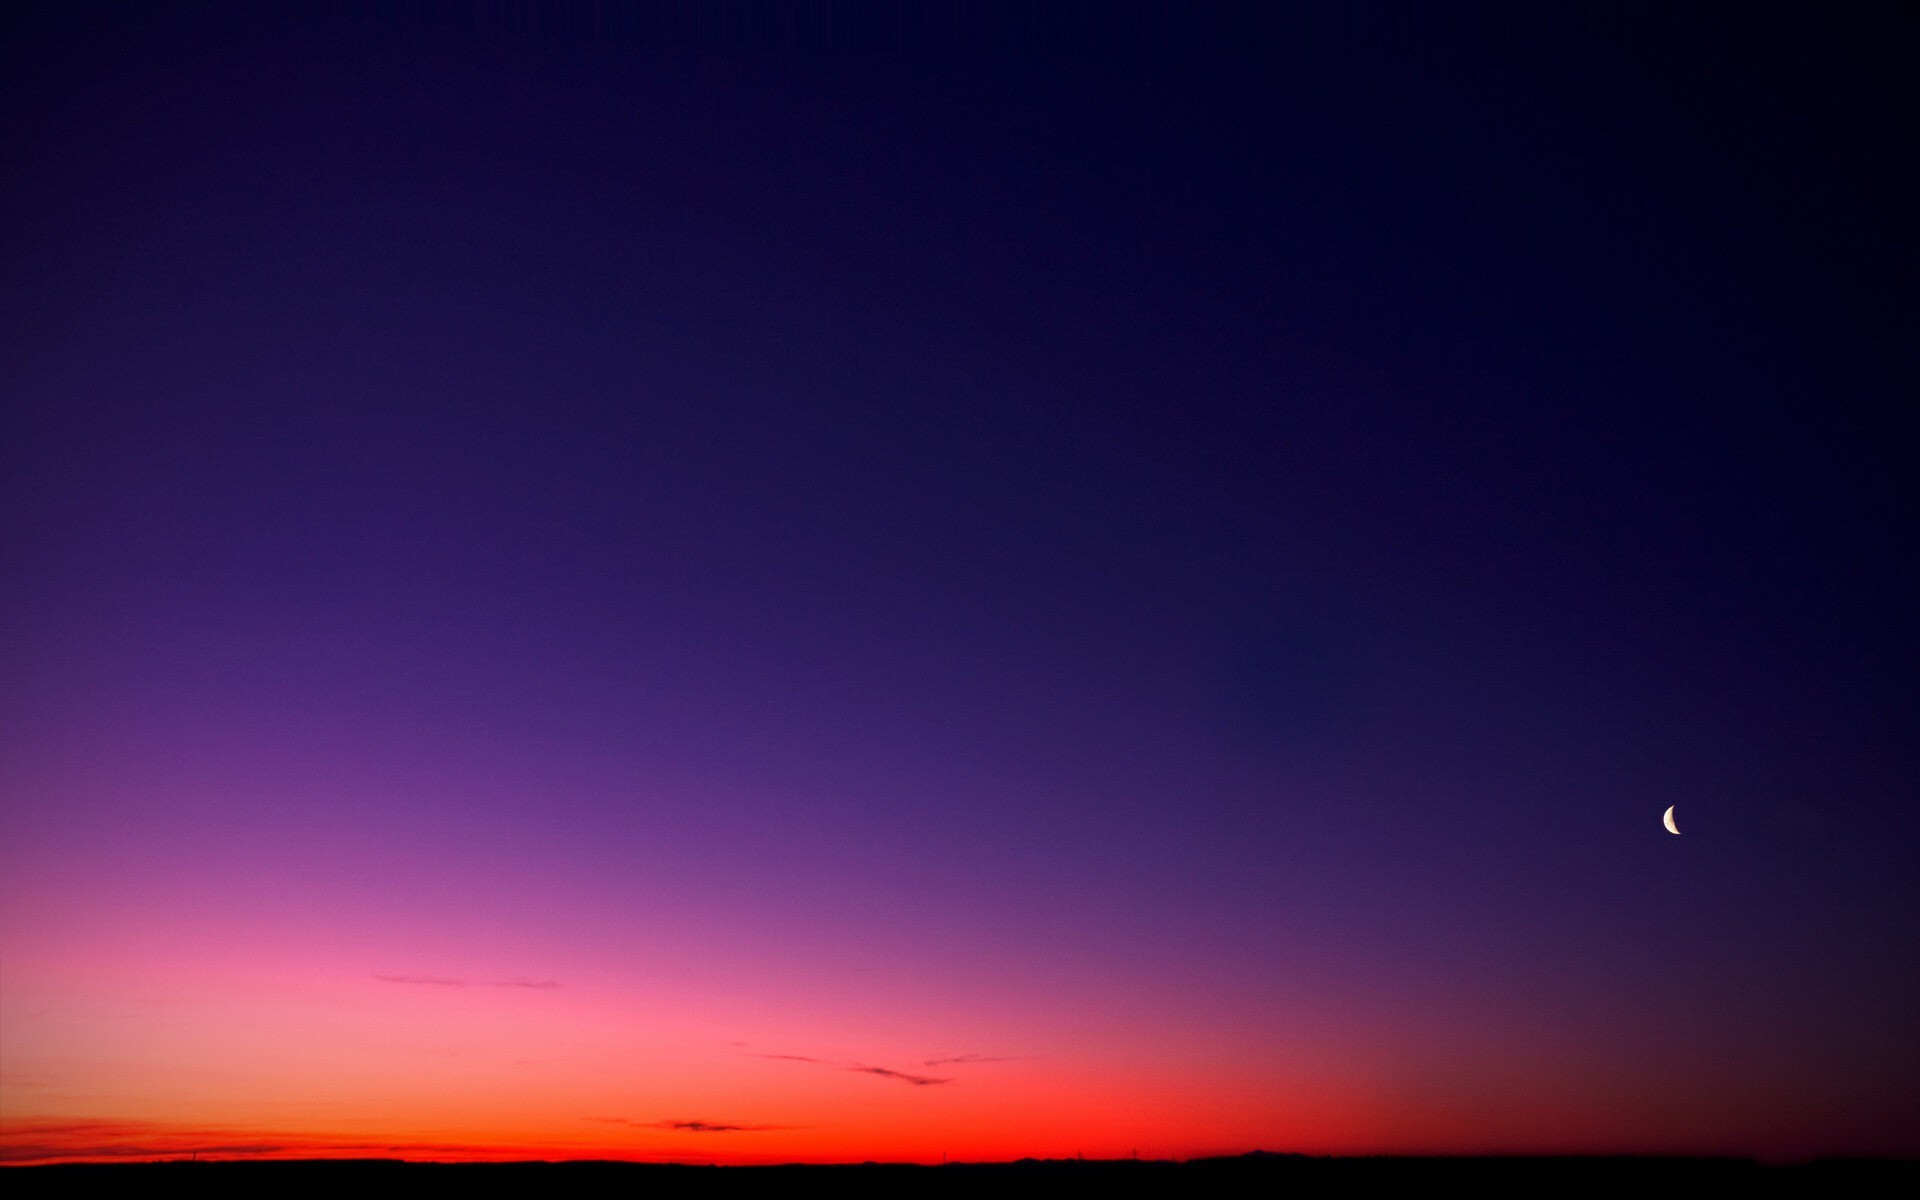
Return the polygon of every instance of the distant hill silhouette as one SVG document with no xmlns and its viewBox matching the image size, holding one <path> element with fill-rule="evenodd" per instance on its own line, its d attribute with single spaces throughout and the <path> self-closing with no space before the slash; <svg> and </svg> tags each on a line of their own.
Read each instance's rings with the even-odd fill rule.
<svg viewBox="0 0 1920 1200">
<path fill-rule="evenodd" d="M 1325 1157 L 1257 1151 L 1248 1154 L 1183 1160 L 1019 1159 L 1011 1162 L 920 1164 L 886 1163 L 726 1166 L 598 1161 L 479 1163 L 410 1162 L 398 1159 L 167 1161 L 43 1165 L 7 1168 L 8 1191 L 23 1195 L 42 1183 L 46 1194 L 67 1194 L 75 1185 L 143 1188 L 159 1185 L 223 1194 L 221 1186 L 307 1195 L 352 1188 L 354 1199 L 418 1188 L 457 1186 L 463 1196 L 538 1188 L 543 1195 L 618 1195 L 638 1184 L 650 1195 L 804 1186 L 845 1188 L 860 1194 L 877 1185 L 905 1195 L 1054 1190 L 1070 1175 L 1103 1189 L 1135 1194 L 1189 1195 L 1195 1185 L 1279 1187 L 1286 1197 L 1404 1194 L 1440 1189 L 1475 1196 L 1627 1196 L 1632 1200 L 1661 1195 L 1726 1194 L 1742 1197 L 1920 1194 L 1920 1160 L 1829 1159 L 1790 1165 L 1764 1165 L 1749 1159 L 1633 1156 Z"/>
</svg>

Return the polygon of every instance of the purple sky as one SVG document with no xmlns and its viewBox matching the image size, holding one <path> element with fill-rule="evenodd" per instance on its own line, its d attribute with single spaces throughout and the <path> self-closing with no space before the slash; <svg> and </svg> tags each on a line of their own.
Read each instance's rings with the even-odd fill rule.
<svg viewBox="0 0 1920 1200">
<path fill-rule="evenodd" d="M 1747 1153 L 1920 1152 L 1920 937 L 1912 300 L 1911 21 L 1618 14 L 1578 28 L 1432 10 L 1349 22 L 1091 8 L 920 22 L 878 9 L 815 24 L 792 9 L 534 22 L 20 5 L 6 18 L 0 82 L 4 575 L 0 765 L 8 1113 L 16 1119 L 258 1127 L 311 1083 L 291 1066 L 216 1085 L 169 1075 L 174 1034 L 205 1063 L 266 1061 L 219 1014 L 386 981 L 459 979 L 462 1004 L 567 1004 L 568 1017 L 514 1017 L 559 1062 L 559 1030 L 651 1030 L 619 1077 L 714 1081 L 700 1111 L 613 1112 L 588 1068 L 533 1089 L 569 1122 L 622 1118 L 658 1137 L 778 1136 L 785 1156 L 935 1155 L 938 1137 L 832 1097 L 788 1095 L 771 1053 L 842 1065 L 862 1088 L 945 1070 L 966 1111 L 926 1126 L 976 1129 L 981 1153 L 1075 1152 L 1072 1112 L 1164 1149 L 1667 1149 Z M 485 1147 L 560 1142 L 532 1116 L 467 1117 L 461 1090 L 409 1101 L 383 1130 Z M 1115 1125 L 1116 1097 L 1165 1087 L 1193 1102 Z M 165 1035 L 125 1014 L 171 1004 Z M 324 1104 L 299 1128 L 334 1137 Z"/>
</svg>

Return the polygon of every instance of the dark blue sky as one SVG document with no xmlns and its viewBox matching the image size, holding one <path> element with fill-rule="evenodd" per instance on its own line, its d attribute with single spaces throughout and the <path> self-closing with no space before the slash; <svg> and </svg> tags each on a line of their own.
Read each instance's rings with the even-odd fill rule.
<svg viewBox="0 0 1920 1200">
<path fill-rule="evenodd" d="M 19 5 L 6 20 L 0 74 L 6 621 L 8 816 L 47 895 L 93 871 L 82 830 L 114 825 L 276 857 L 304 818 L 237 800 L 161 813 L 126 780 L 330 780 L 340 820 L 377 820 L 401 846 L 601 880 L 630 852 L 737 917 L 818 911 L 817 937 L 881 955 L 945 938 L 1138 964 L 1142 977 L 1211 979 L 1227 995 L 1278 961 L 1312 960 L 1329 995 L 1534 1016 L 1554 1046 L 1652 1028 L 1779 1060 L 1776 1091 L 1849 1097 L 1889 1130 L 1920 1109 L 1909 1017 L 1920 997 L 1914 309 L 1913 18 L 1894 9 L 1617 8 L 1581 16 L 1429 7 L 1317 16 L 1225 9 L 555 9 L 536 19 L 371 4 L 355 11 Z M 1788 1101 L 1687 1145 L 1751 1150 L 1778 1128 L 1813 1146 L 1856 1145 Z M 655 833 L 627 842 L 637 804 Z"/>
</svg>

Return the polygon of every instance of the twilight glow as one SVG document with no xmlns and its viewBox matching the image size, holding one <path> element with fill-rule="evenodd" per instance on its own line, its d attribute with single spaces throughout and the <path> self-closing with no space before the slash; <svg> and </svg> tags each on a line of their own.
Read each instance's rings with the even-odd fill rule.
<svg viewBox="0 0 1920 1200">
<path fill-rule="evenodd" d="M 1633 37 L 1249 25 L 1234 16 L 991 19 L 971 32 L 875 16 L 868 32 L 774 21 L 513 24 L 207 10 L 98 17 L 24 4 L 4 18 L 5 521 L 0 540 L 0 1162 L 175 1157 L 601 1158 L 741 1163 L 1243 1153 L 1920 1154 L 1917 587 L 1910 375 L 1883 255 L 1911 209 L 1872 172 L 1895 105 L 1781 81 L 1812 33 L 1754 24 L 1746 64 L 1711 88 Z M 1845 40 L 1858 89 L 1904 75 Z"/>
</svg>

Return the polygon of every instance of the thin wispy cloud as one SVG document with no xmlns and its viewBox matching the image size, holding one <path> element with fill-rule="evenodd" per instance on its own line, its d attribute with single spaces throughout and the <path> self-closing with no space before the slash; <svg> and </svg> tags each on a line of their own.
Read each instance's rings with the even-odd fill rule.
<svg viewBox="0 0 1920 1200">
<path fill-rule="evenodd" d="M 930 1086 L 951 1083 L 953 1079 L 924 1076 L 887 1068 L 857 1063 L 841 1062 L 800 1055 L 787 1054 L 755 1053 L 757 1058 L 805 1063 L 897 1080 L 915 1086 Z"/>
<path fill-rule="evenodd" d="M 554 989 L 560 986 L 556 980 L 520 980 L 474 981 L 449 977 L 375 974 L 374 979 L 384 982 L 407 985 L 450 988 L 487 987 L 499 988 Z"/>
<path fill-rule="evenodd" d="M 936 1058 L 925 1060 L 922 1065 L 930 1068 L 953 1064 L 979 1064 L 1017 1061 L 1013 1056 L 992 1056 L 977 1054 L 964 1054 L 956 1056 Z"/>
<path fill-rule="evenodd" d="M 927 1086 L 947 1084 L 954 1081 L 949 1078 L 940 1078 L 921 1076 L 881 1067 L 854 1065 L 847 1068 L 849 1070 L 897 1080 L 916 1086 Z"/>
<path fill-rule="evenodd" d="M 382 1156 L 431 1157 L 467 1157 L 483 1152 L 498 1152 L 498 1147 L 453 1143 L 315 1136 L 270 1130 L 125 1119 L 28 1119 L 11 1121 L 0 1133 L 0 1163 L 23 1164 L 39 1162 L 144 1160 L 191 1157 L 209 1158 Z"/>
<path fill-rule="evenodd" d="M 776 1125 L 724 1123 L 699 1120 L 639 1121 L 625 1118 L 589 1118 L 600 1123 L 614 1124 L 643 1129 L 655 1129 L 678 1132 L 711 1133 L 731 1133 L 788 1130 L 796 1127 Z"/>
</svg>

